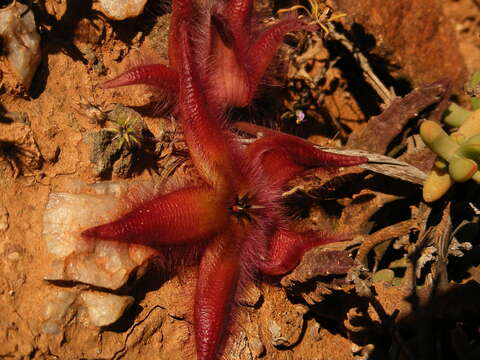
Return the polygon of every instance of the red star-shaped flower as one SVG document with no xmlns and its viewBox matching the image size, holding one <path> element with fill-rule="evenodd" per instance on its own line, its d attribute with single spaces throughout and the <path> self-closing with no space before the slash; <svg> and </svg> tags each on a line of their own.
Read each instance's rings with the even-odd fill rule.
<svg viewBox="0 0 480 360">
<path fill-rule="evenodd" d="M 292 270 L 306 250 L 317 245 L 346 239 L 347 236 L 293 232 L 283 211 L 281 197 L 282 188 L 287 181 L 309 168 L 349 166 L 366 162 L 366 158 L 337 155 L 321 151 L 306 141 L 285 134 L 269 133 L 246 148 L 240 145 L 219 111 L 220 105 L 243 106 L 251 101 L 257 85 L 284 33 L 290 30 L 307 27 L 299 20 L 285 20 L 254 37 L 251 27 L 251 0 L 232 0 L 210 9 L 202 28 L 208 30 L 199 43 L 191 15 L 196 13 L 190 0 L 174 1 L 170 37 L 170 67 L 156 64 L 135 68 L 108 83 L 106 87 L 143 83 L 159 86 L 161 80 L 163 86 L 176 93 L 178 100 L 178 116 L 192 160 L 202 179 L 202 184 L 181 189 L 152 199 L 113 222 L 87 229 L 81 234 L 85 237 L 143 244 L 159 248 L 180 245 L 202 245 L 194 305 L 194 327 L 198 360 L 217 360 L 223 350 L 226 331 L 235 302 L 242 288 L 241 284 L 258 272 L 270 275 L 280 275 Z M 204 60 L 213 55 L 215 66 L 207 72 Z"/>
</svg>

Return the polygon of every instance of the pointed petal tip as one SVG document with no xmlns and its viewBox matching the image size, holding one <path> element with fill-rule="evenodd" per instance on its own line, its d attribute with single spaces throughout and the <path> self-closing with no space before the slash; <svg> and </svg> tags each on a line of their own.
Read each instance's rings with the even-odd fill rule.
<svg viewBox="0 0 480 360">
<path fill-rule="evenodd" d="M 111 85 L 112 80 L 108 80 L 108 81 L 102 83 L 98 85 L 99 88 L 104 90 L 109 89 L 115 87 Z"/>
<path fill-rule="evenodd" d="M 82 231 L 80 234 L 80 236 L 86 239 L 105 239 L 105 240 L 114 238 L 113 234 L 112 233 L 112 228 L 108 222 L 107 224 L 99 225 L 92 227 Z"/>
<path fill-rule="evenodd" d="M 106 89 L 110 89 L 118 87 L 130 85 L 131 84 L 127 82 L 129 81 L 125 81 L 123 74 L 120 74 L 120 75 L 110 80 L 108 80 L 104 82 L 99 85 L 100 88 L 105 90 Z"/>
<path fill-rule="evenodd" d="M 328 154 L 333 154 L 333 156 L 328 156 L 331 163 L 327 163 L 325 167 L 331 167 L 336 168 L 343 167 L 356 166 L 365 164 L 369 162 L 368 158 L 364 156 L 351 155 L 331 153 L 331 152 Z"/>
<path fill-rule="evenodd" d="M 358 162 L 357 165 L 360 165 L 368 163 L 369 161 L 368 157 L 362 156 L 358 156 L 357 159 Z"/>
<path fill-rule="evenodd" d="M 93 238 L 97 237 L 98 234 L 97 227 L 92 227 L 85 230 L 80 233 L 80 236 L 84 238 Z"/>
</svg>

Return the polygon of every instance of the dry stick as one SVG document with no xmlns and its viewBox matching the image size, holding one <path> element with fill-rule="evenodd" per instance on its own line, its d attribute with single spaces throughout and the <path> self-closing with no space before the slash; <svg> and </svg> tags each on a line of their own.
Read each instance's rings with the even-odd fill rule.
<svg viewBox="0 0 480 360">
<path fill-rule="evenodd" d="M 357 255 L 357 259 L 364 264 L 368 253 L 377 245 L 384 241 L 405 233 L 414 228 L 419 229 L 419 225 L 418 218 L 415 218 L 401 222 L 378 231 L 375 233 L 370 235 L 367 241 L 363 243 L 360 247 Z M 403 338 L 399 332 L 395 329 L 394 316 L 388 316 L 384 309 L 375 296 L 376 295 L 373 290 L 370 297 L 370 302 L 377 313 L 382 323 L 385 324 L 388 330 L 392 335 L 395 341 L 399 344 L 402 351 L 408 359 L 415 359 L 414 353 L 408 343 Z M 430 208 L 424 209 L 427 213 L 422 212 L 423 218 L 421 233 L 425 231 L 425 225 L 429 212 Z"/>
<path fill-rule="evenodd" d="M 365 164 L 359 165 L 359 167 L 381 174 L 416 184 L 423 184 L 426 178 L 427 174 L 421 170 L 405 162 L 386 156 L 362 150 L 343 149 L 327 148 L 316 145 L 316 147 L 324 151 L 340 154 L 356 156 L 363 156 L 367 157 L 369 162 Z"/>
<path fill-rule="evenodd" d="M 434 265 L 432 271 L 433 276 L 438 282 L 438 288 L 441 290 L 447 288 L 448 284 L 447 272 L 446 268 L 448 260 L 448 251 L 452 236 L 451 204 L 451 202 L 448 202 L 443 211 L 441 222 L 436 227 L 434 231 L 435 238 L 434 239 L 437 249 L 437 260 Z"/>
<path fill-rule="evenodd" d="M 378 181 L 378 179 L 374 180 L 372 176 L 370 179 L 365 181 L 365 189 L 362 189 L 358 194 L 353 197 L 351 202 L 344 208 L 338 221 L 337 232 L 342 233 L 367 234 L 371 232 L 372 223 L 368 220 L 382 207 L 386 204 L 402 198 L 400 195 L 389 194 L 368 189 L 370 181 L 372 183 Z M 362 201 L 362 199 L 370 199 L 367 201 Z M 364 241 L 363 237 L 360 242 Z"/>
<path fill-rule="evenodd" d="M 413 247 L 408 253 L 408 257 L 410 261 L 407 264 L 406 270 L 403 278 L 410 282 L 406 283 L 406 287 L 411 289 L 412 293 L 410 297 L 412 299 L 412 309 L 416 309 L 418 304 L 414 301 L 418 301 L 416 291 L 416 261 L 415 257 L 419 257 L 418 252 L 422 250 L 427 242 L 430 236 L 430 231 L 427 227 L 427 221 L 430 215 L 432 208 L 426 204 L 422 202 L 420 205 L 418 212 L 418 216 L 416 218 L 419 225 L 419 229 L 420 231 L 418 235 L 417 240 Z"/>
<path fill-rule="evenodd" d="M 353 43 L 344 35 L 336 31 L 334 26 L 330 23 L 326 23 L 330 31 L 330 35 L 334 40 L 338 41 L 350 51 L 356 60 L 357 60 L 365 75 L 365 79 L 372 87 L 377 93 L 384 103 L 384 106 L 387 107 L 392 103 L 396 96 L 393 89 L 389 90 L 375 74 L 368 61 L 366 57 L 359 49 L 354 47 Z"/>
<path fill-rule="evenodd" d="M 444 97 L 449 87 L 449 80 L 440 80 L 433 83 L 414 90 L 402 98 L 396 98 L 387 109 L 380 114 L 369 119 L 368 123 L 365 127 L 358 131 L 353 132 L 350 136 L 347 143 L 348 147 L 366 150 L 373 153 L 384 154 L 390 144 L 401 132 L 410 119 L 418 115 L 421 111 L 429 106 L 438 102 Z"/>
<path fill-rule="evenodd" d="M 420 298 L 418 294 L 416 283 L 417 279 L 417 263 L 422 251 L 428 244 L 433 235 L 433 227 L 427 229 L 427 221 L 430 215 L 432 208 L 425 203 L 421 203 L 417 218 L 420 225 L 420 232 L 414 246 L 409 252 L 409 260 L 404 278 L 410 280 L 410 283 L 405 286 L 410 288 L 410 295 L 405 299 L 410 303 L 412 312 L 420 325 L 423 325 L 428 319 L 428 314 L 420 306 Z M 444 236 L 450 237 L 451 231 L 450 204 L 448 204 L 443 211 L 442 219 L 436 230 L 440 228 L 444 230 L 448 235 L 441 233 L 441 237 L 440 242 L 444 240 Z M 449 284 L 446 283 L 442 284 L 445 279 L 440 278 L 438 283 L 434 282 L 427 304 L 432 304 L 434 297 L 437 293 L 438 289 Z M 425 335 L 426 330 L 423 326 L 419 326 L 418 333 Z M 417 338 L 422 336 L 421 335 L 416 335 Z"/>
<path fill-rule="evenodd" d="M 363 242 L 358 251 L 357 258 L 359 262 L 365 265 L 367 256 L 370 251 L 375 247 L 383 242 L 402 235 L 406 234 L 410 230 L 419 227 L 415 219 L 409 219 L 390 226 L 384 228 L 370 235 L 368 235 L 367 240 Z"/>
</svg>

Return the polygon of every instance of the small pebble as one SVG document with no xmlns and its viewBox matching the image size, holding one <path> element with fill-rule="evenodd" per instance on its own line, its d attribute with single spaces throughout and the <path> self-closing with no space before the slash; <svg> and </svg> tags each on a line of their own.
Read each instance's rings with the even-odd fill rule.
<svg viewBox="0 0 480 360">
<path fill-rule="evenodd" d="M 29 88 L 41 58 L 40 43 L 40 37 L 37 30 L 33 13 L 31 9 L 26 5 L 15 1 L 9 6 L 0 10 L 0 37 L 3 41 L 4 53 L 6 53 L 10 64 L 25 89 Z"/>
<path fill-rule="evenodd" d="M 136 17 L 142 13 L 147 2 L 147 0 L 99 0 L 99 10 L 103 13 L 109 18 L 113 20 L 124 20 L 128 18 Z"/>
<path fill-rule="evenodd" d="M 81 297 L 86 306 L 91 323 L 96 326 L 101 327 L 110 325 L 116 322 L 123 314 L 125 310 L 133 304 L 134 298 L 130 296 L 119 296 L 112 294 L 96 292 L 83 292 Z"/>
<path fill-rule="evenodd" d="M 20 258 L 20 254 L 17 252 L 13 252 L 7 255 L 7 259 L 13 262 L 15 262 L 19 260 Z"/>
</svg>

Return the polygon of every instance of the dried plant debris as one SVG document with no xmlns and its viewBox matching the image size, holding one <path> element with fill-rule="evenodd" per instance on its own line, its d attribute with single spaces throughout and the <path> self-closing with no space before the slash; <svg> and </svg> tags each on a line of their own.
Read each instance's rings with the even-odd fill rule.
<svg viewBox="0 0 480 360">
<path fill-rule="evenodd" d="M 84 117 L 88 119 L 91 123 L 96 124 L 103 126 L 108 118 L 108 111 L 106 111 L 104 103 L 98 104 L 96 103 L 94 98 L 92 97 L 85 99 L 80 96 L 80 101 L 79 99 L 77 113 Z"/>
<path fill-rule="evenodd" d="M 456 240 L 457 235 L 463 240 L 479 232 L 474 225 L 462 238 L 462 228 L 467 225 L 463 222 L 453 233 L 450 205 L 444 206 L 441 218 L 437 225 L 428 227 L 432 214 L 430 207 L 424 204 L 417 209 L 413 209 L 411 219 L 383 229 L 368 236 L 368 240 L 362 243 L 357 255 L 358 260 L 365 259 L 365 252 L 383 239 L 398 237 L 392 248 L 405 253 L 402 257 L 390 262 L 376 260 L 373 274 L 361 265 L 350 269 L 347 279 L 355 284 L 356 293 L 368 299 L 371 305 L 366 313 L 362 308 L 356 308 L 351 319 L 365 318 L 362 328 L 357 326 L 358 320 L 349 320 L 347 329 L 357 343 L 370 348 L 372 344 L 364 343 L 382 335 L 388 334 L 390 343 L 380 342 L 374 344 L 374 353 L 382 358 L 384 354 L 394 352 L 412 358 L 436 359 L 451 354 L 452 358 L 463 358 L 461 354 L 468 354 L 467 358 L 474 358 L 480 349 L 479 339 L 471 336 L 466 329 L 471 326 L 478 327 L 478 307 L 474 311 L 469 300 L 467 305 L 461 301 L 455 306 L 457 310 L 454 315 L 448 312 L 446 303 L 455 297 L 457 292 L 468 293 L 480 291 L 479 284 L 471 282 L 465 285 L 455 284 L 450 281 L 446 265 L 452 257 L 463 256 L 471 250 L 472 246 L 469 242 Z M 451 338 L 450 342 L 439 344 L 439 339 L 446 333 L 459 335 Z M 417 230 L 409 236 L 401 235 L 413 227 Z M 471 346 L 460 349 L 458 342 L 466 343 L 470 342 Z M 414 324 L 421 324 L 420 328 L 413 329 Z M 385 248 L 379 253 L 385 256 Z M 381 327 L 375 322 L 378 317 Z M 458 326 L 460 317 L 463 322 Z M 449 273 L 455 269 L 449 267 Z M 430 331 L 436 327 L 436 332 Z M 474 217 L 473 224 L 477 223 Z"/>
<path fill-rule="evenodd" d="M 320 276 L 345 275 L 352 266 L 353 266 L 354 262 L 350 254 L 344 250 L 333 250 L 318 248 L 307 253 L 303 258 L 301 262 L 294 271 L 282 278 L 281 283 L 283 287 L 290 287 L 296 284 L 304 283 Z"/>
<path fill-rule="evenodd" d="M 384 228 L 374 233 L 369 235 L 362 243 L 358 251 L 356 259 L 361 263 L 366 264 L 368 254 L 373 248 L 377 247 L 384 242 L 395 238 L 399 238 L 405 235 L 412 229 L 416 228 L 417 226 L 415 219 L 409 219 Z M 376 260 L 377 265 L 379 260 Z"/>
<path fill-rule="evenodd" d="M 283 101 L 284 109 L 280 115 L 279 122 L 282 130 L 296 133 L 300 135 L 309 134 L 314 130 L 316 134 L 320 130 L 322 134 L 330 134 L 340 140 L 346 140 L 349 133 L 357 125 L 366 119 L 357 100 L 349 90 L 349 85 L 339 69 L 335 65 L 338 59 L 333 57 L 327 47 L 324 40 L 317 34 L 307 34 L 295 34 L 297 45 L 292 54 L 286 82 L 287 95 Z"/>
<path fill-rule="evenodd" d="M 409 120 L 419 115 L 422 110 L 440 101 L 446 93 L 448 86 L 448 81 L 442 80 L 420 88 L 413 91 L 404 97 L 395 99 L 386 110 L 379 115 L 371 118 L 368 122 L 367 126 L 357 132 L 352 133 L 348 141 L 348 146 L 352 148 L 364 149 L 374 153 L 385 154 L 388 147 L 395 137 L 399 135 Z M 374 137 L 370 134 L 382 134 L 382 137 Z"/>
</svg>

